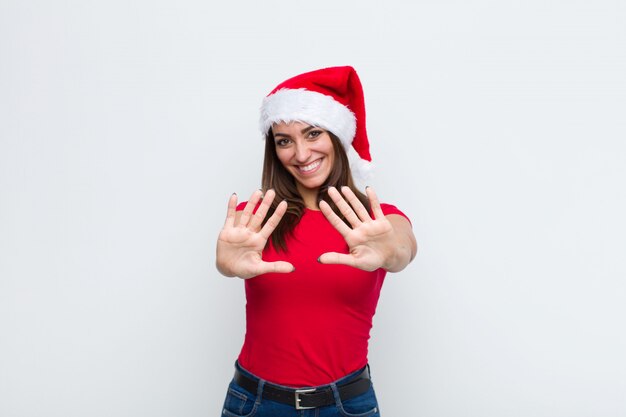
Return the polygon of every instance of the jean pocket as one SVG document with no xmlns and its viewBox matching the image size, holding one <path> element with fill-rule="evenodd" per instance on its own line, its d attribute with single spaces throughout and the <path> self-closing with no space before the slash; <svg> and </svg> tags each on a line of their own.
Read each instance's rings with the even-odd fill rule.
<svg viewBox="0 0 626 417">
<path fill-rule="evenodd" d="M 348 400 L 341 401 L 340 412 L 342 416 L 349 417 L 380 417 L 377 401 L 373 387 L 371 385 L 370 388 L 364 393 Z"/>
<path fill-rule="evenodd" d="M 246 392 L 232 381 L 228 388 L 226 398 L 224 404 L 222 415 L 228 417 L 252 417 L 256 412 L 255 397 Z"/>
</svg>

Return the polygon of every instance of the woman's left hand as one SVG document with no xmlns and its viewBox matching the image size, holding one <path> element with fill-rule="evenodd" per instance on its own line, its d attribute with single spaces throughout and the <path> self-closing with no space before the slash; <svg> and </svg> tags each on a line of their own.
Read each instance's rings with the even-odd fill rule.
<svg viewBox="0 0 626 417">
<path fill-rule="evenodd" d="M 392 216 L 399 217 L 400 230 L 384 215 L 377 197 L 371 186 L 366 188 L 366 193 L 370 202 L 373 218 L 349 187 L 342 187 L 342 196 L 336 188 L 330 187 L 328 191 L 329 195 L 339 210 L 352 227 L 348 226 L 332 209 L 325 201 L 320 201 L 320 209 L 329 221 L 344 238 L 349 247 L 349 254 L 330 252 L 322 254 L 318 260 L 323 264 L 342 264 L 352 266 L 367 271 L 372 271 L 381 268 L 394 272 L 403 269 L 412 259 L 416 251 L 415 240 L 409 222 L 401 216 Z"/>
</svg>

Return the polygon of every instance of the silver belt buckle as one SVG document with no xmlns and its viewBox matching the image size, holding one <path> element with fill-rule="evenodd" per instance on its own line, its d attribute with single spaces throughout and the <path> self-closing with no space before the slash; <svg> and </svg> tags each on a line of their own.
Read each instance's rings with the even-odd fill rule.
<svg viewBox="0 0 626 417">
<path fill-rule="evenodd" d="M 296 389 L 295 392 L 295 406 L 296 410 L 299 410 L 312 409 L 316 407 L 304 407 L 300 405 L 301 397 L 300 399 L 300 394 L 314 392 L 317 390 L 314 388 L 310 389 Z"/>
</svg>

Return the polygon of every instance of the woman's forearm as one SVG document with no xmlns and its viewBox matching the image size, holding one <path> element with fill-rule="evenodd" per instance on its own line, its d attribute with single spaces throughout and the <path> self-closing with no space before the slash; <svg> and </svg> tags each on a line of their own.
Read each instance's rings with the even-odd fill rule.
<svg viewBox="0 0 626 417">
<path fill-rule="evenodd" d="M 394 231 L 394 236 L 393 240 L 389 242 L 388 253 L 382 267 L 389 272 L 398 272 L 404 269 L 415 257 L 417 250 L 417 244 L 410 224 L 408 220 L 402 216 L 398 215 L 388 215 L 387 218 L 392 224 Z"/>
</svg>

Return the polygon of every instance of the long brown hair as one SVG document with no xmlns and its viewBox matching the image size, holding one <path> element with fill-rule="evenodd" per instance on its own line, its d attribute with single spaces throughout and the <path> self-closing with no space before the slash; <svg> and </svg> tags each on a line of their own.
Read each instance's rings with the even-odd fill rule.
<svg viewBox="0 0 626 417">
<path fill-rule="evenodd" d="M 286 237 L 293 232 L 304 212 L 305 204 L 297 189 L 295 179 L 284 167 L 278 158 L 273 134 L 270 128 L 265 139 L 265 149 L 262 179 L 262 192 L 272 189 L 277 193 L 270 211 L 266 217 L 266 221 L 281 201 L 286 200 L 288 204 L 287 211 L 270 237 L 273 246 L 279 251 L 287 251 L 286 242 Z M 369 199 L 356 186 L 353 180 L 346 151 L 337 136 L 326 130 L 331 139 L 335 156 L 334 164 L 326 181 L 320 188 L 317 199 L 318 201 L 325 200 L 344 222 L 348 223 L 327 193 L 328 187 L 333 186 L 337 188 L 348 186 L 355 194 L 368 211 L 370 211 Z"/>
</svg>

